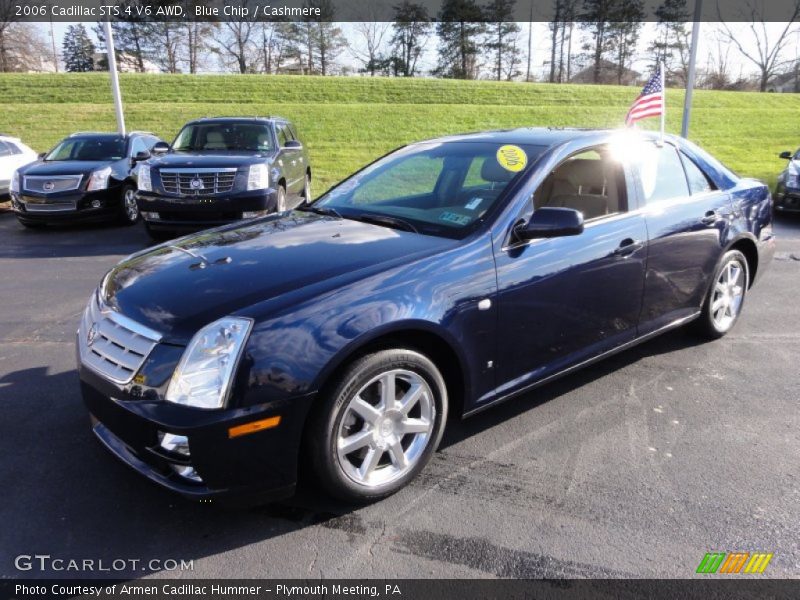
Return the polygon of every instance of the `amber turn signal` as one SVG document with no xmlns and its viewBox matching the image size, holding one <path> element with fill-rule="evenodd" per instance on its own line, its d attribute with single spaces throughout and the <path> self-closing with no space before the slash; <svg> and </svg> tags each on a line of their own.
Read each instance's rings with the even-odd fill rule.
<svg viewBox="0 0 800 600">
<path fill-rule="evenodd" d="M 273 428 L 279 425 L 281 421 L 280 415 L 256 421 L 239 425 L 229 428 L 229 438 L 233 438 L 263 430 Z"/>
</svg>

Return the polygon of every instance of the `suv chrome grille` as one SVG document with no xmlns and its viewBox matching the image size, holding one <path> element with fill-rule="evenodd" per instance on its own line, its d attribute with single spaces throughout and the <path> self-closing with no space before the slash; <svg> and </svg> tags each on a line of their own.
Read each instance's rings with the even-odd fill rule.
<svg viewBox="0 0 800 600">
<path fill-rule="evenodd" d="M 105 307 L 101 307 L 95 294 L 84 312 L 78 334 L 78 345 L 81 362 L 92 370 L 114 382 L 121 384 L 128 384 L 137 373 L 152 350 L 161 338 L 160 334 L 136 322 Z"/>
<path fill-rule="evenodd" d="M 167 193 L 186 195 L 201 195 L 225 193 L 230 192 L 234 185 L 237 169 L 233 168 L 218 169 L 214 168 L 204 169 L 161 169 L 160 172 L 163 189 Z"/>
<path fill-rule="evenodd" d="M 24 176 L 23 189 L 30 192 L 39 193 L 57 193 L 75 190 L 79 188 L 83 175 L 78 174 L 74 175 L 44 176 Z"/>
</svg>

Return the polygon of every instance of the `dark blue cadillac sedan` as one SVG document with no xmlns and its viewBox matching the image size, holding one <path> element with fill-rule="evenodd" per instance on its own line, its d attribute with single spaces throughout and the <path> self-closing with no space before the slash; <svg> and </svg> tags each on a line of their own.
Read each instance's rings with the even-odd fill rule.
<svg viewBox="0 0 800 600">
<path fill-rule="evenodd" d="M 88 303 L 77 337 L 82 390 L 97 437 L 119 458 L 153 481 L 192 498 L 248 493 L 276 498 L 294 490 L 301 456 L 325 491 L 349 500 L 372 500 L 396 492 L 422 470 L 439 444 L 448 415 L 468 416 L 658 334 L 689 323 L 708 338 L 722 337 L 735 325 L 750 287 L 764 271 L 774 251 L 770 194 L 765 184 L 739 177 L 686 140 L 615 131 L 520 129 L 449 137 L 410 145 L 384 156 L 330 190 L 310 207 L 192 235 L 130 256 L 108 273 Z"/>
</svg>

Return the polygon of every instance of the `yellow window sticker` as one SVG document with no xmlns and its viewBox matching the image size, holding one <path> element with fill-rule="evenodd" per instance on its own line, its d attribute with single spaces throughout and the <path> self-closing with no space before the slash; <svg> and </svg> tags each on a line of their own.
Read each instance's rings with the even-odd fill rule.
<svg viewBox="0 0 800 600">
<path fill-rule="evenodd" d="M 511 172 L 518 172 L 524 169 L 527 164 L 527 155 L 523 149 L 514 145 L 504 145 L 499 148 L 496 155 L 497 160 L 502 167 Z"/>
</svg>

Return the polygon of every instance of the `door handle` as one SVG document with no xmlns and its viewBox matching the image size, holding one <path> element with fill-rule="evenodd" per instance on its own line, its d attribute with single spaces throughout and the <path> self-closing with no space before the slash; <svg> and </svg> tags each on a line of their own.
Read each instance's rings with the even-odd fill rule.
<svg viewBox="0 0 800 600">
<path fill-rule="evenodd" d="M 701 223 L 705 225 L 713 225 L 717 223 L 720 219 L 720 215 L 715 211 L 709 211 L 705 213 L 704 218 L 701 218 Z"/>
<path fill-rule="evenodd" d="M 644 247 L 644 243 L 640 240 L 636 240 L 632 238 L 627 238 L 620 242 L 619 246 L 613 251 L 613 255 L 623 257 L 627 257 Z"/>
</svg>

